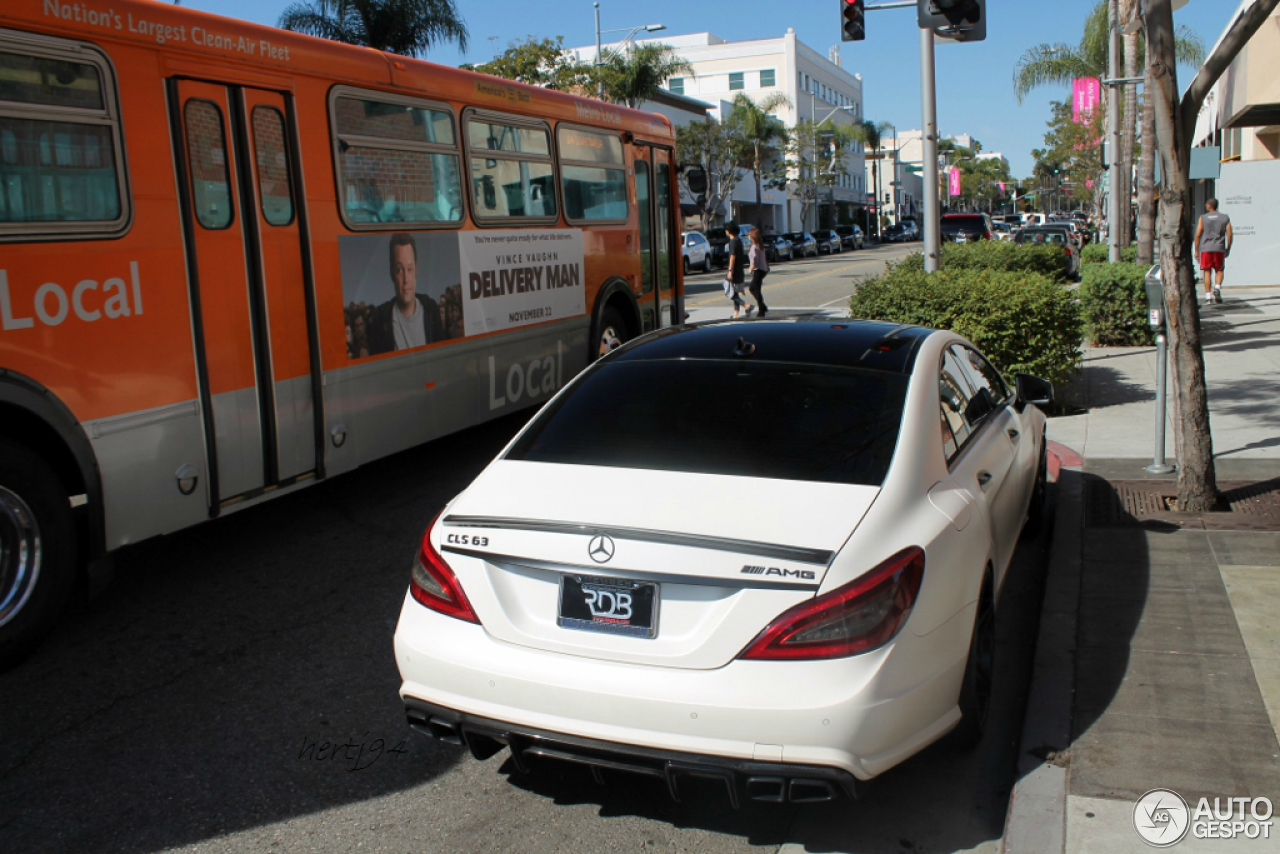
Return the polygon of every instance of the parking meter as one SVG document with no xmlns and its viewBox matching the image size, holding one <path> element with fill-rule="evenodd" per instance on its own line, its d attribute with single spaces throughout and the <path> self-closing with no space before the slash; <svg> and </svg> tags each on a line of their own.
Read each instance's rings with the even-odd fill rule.
<svg viewBox="0 0 1280 854">
<path fill-rule="evenodd" d="M 1156 264 L 1150 268 L 1144 279 L 1144 283 L 1149 309 L 1149 326 L 1156 331 L 1163 331 L 1165 324 L 1165 310 L 1163 294 L 1163 284 L 1160 264 Z"/>
</svg>

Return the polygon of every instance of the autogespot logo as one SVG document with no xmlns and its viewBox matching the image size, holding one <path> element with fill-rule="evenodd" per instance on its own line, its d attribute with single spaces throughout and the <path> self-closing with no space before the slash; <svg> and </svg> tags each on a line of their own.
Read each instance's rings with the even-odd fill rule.
<svg viewBox="0 0 1280 854">
<path fill-rule="evenodd" d="M 1165 789 L 1154 789 L 1141 796 L 1135 804 L 1133 815 L 1134 826 L 1143 841 L 1155 847 L 1169 847 L 1181 841 L 1187 833 L 1190 822 L 1189 808 L 1184 799 L 1174 791 Z"/>
</svg>

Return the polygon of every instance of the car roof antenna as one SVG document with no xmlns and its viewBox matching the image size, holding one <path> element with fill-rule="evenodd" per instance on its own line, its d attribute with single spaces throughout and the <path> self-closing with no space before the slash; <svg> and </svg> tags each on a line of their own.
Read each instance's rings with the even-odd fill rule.
<svg viewBox="0 0 1280 854">
<path fill-rule="evenodd" d="M 754 344 L 746 341 L 744 337 L 739 337 L 735 348 L 733 352 L 736 357 L 749 357 L 755 354 L 756 348 Z"/>
</svg>

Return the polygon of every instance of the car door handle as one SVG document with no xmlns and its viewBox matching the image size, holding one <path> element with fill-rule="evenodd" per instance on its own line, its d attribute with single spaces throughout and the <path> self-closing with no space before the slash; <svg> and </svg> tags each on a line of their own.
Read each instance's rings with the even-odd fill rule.
<svg viewBox="0 0 1280 854">
<path fill-rule="evenodd" d="M 991 482 L 993 475 L 989 472 L 983 471 L 978 474 L 977 477 L 978 484 L 983 487 L 987 486 Z"/>
<path fill-rule="evenodd" d="M 1021 433 L 1015 428 L 1010 428 L 1007 432 L 1009 437 L 1012 439 L 1017 439 Z"/>
</svg>

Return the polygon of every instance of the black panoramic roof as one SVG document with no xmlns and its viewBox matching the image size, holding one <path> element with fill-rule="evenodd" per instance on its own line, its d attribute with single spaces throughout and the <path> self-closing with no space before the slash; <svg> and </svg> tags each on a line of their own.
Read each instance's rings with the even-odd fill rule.
<svg viewBox="0 0 1280 854">
<path fill-rule="evenodd" d="M 723 321 L 669 328 L 625 346 L 608 357 L 608 361 L 629 361 L 683 359 L 713 360 L 736 359 L 870 369 L 909 374 L 913 366 L 919 343 L 934 331 L 927 328 L 872 321 L 824 319 L 781 319 L 777 320 Z"/>
</svg>

